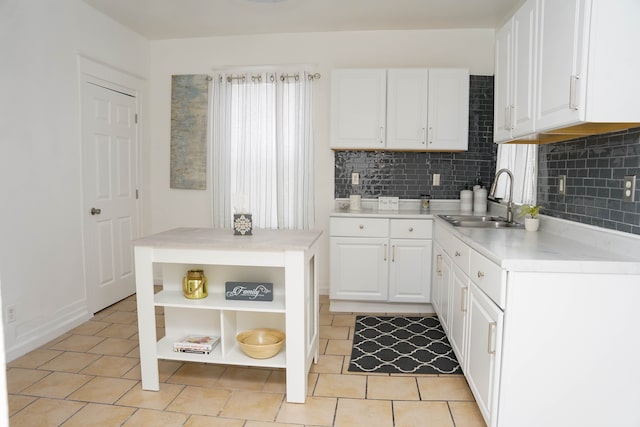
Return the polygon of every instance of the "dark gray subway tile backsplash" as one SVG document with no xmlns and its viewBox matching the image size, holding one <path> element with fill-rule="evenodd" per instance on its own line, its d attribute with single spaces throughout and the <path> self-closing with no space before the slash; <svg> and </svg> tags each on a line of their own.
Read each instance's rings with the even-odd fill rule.
<svg viewBox="0 0 640 427">
<path fill-rule="evenodd" d="M 637 180 L 640 176 L 640 128 L 625 131 L 588 137 L 566 142 L 539 146 L 538 203 L 546 208 L 541 213 L 552 216 L 582 223 L 640 235 L 640 186 Z M 623 202 L 623 179 L 625 175 L 636 175 L 635 202 Z M 558 192 L 558 179 L 560 175 L 567 175 L 566 194 L 561 196 Z"/>
<path fill-rule="evenodd" d="M 493 76 L 470 76 L 469 151 L 459 153 L 368 151 L 335 151 L 335 198 L 343 198 L 355 193 L 367 198 L 382 196 L 396 196 L 406 199 L 418 198 L 422 194 L 429 194 L 435 199 L 458 199 L 460 190 L 473 184 L 478 173 L 485 186 L 489 186 L 495 173 L 497 145 L 493 143 Z M 634 175 L 640 179 L 640 128 L 625 131 L 588 137 L 570 141 L 539 146 L 538 177 L 538 204 L 543 205 L 542 214 L 634 234 L 640 234 L 640 183 L 636 181 L 635 202 L 622 202 L 622 180 L 625 175 Z M 557 179 L 559 175 L 567 175 L 567 193 L 562 196 L 558 194 Z M 351 172 L 360 172 L 360 186 L 351 186 Z M 435 172 L 441 174 L 441 185 L 433 187 L 431 178 Z"/>
</svg>

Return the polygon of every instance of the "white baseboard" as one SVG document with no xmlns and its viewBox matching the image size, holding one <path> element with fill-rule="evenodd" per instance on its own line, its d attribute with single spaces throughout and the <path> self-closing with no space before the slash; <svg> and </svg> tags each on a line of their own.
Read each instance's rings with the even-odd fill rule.
<svg viewBox="0 0 640 427">
<path fill-rule="evenodd" d="M 94 316 L 88 312 L 86 304 L 84 306 L 73 311 L 68 312 L 59 318 L 55 319 L 49 319 L 45 322 L 43 322 L 41 327 L 35 328 L 30 330 L 26 333 L 19 335 L 18 344 L 6 349 L 6 359 L 7 363 L 20 357 L 59 337 L 65 333 L 87 321 Z"/>
<path fill-rule="evenodd" d="M 364 313 L 406 314 L 435 314 L 433 307 L 430 303 L 420 303 L 418 304 L 404 303 L 376 302 L 337 300 L 330 300 L 330 312 L 337 312 Z"/>
</svg>

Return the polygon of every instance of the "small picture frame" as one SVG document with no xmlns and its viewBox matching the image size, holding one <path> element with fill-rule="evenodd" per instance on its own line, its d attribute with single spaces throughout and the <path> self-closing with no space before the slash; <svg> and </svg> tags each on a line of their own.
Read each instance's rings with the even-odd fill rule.
<svg viewBox="0 0 640 427">
<path fill-rule="evenodd" d="M 233 225 L 234 235 L 238 235 L 245 236 L 252 235 L 252 214 L 233 214 Z"/>
<path fill-rule="evenodd" d="M 273 283 L 259 282 L 225 282 L 225 300 L 264 301 L 273 301 Z"/>
</svg>

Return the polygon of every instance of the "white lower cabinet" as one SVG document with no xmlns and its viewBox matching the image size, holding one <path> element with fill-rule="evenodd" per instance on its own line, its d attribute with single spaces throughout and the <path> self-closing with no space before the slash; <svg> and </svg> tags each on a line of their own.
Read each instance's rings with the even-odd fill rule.
<svg viewBox="0 0 640 427">
<path fill-rule="evenodd" d="M 431 291 L 431 302 L 435 312 L 441 315 L 442 311 L 442 306 L 443 292 L 445 292 L 445 283 L 448 283 L 448 278 L 450 267 L 450 260 L 440 245 L 435 240 L 433 243 L 433 254 L 432 269 L 433 273 Z M 442 315 L 441 317 L 441 323 L 442 321 Z"/>
<path fill-rule="evenodd" d="M 469 284 L 469 280 L 466 274 L 457 267 L 454 267 L 451 277 L 451 293 L 452 299 L 450 319 L 450 326 L 449 331 L 451 344 L 455 354 L 461 366 L 465 367 L 466 351 L 466 341 Z"/>
<path fill-rule="evenodd" d="M 503 312 L 482 290 L 501 296 L 506 282 L 506 276 L 498 266 L 481 255 L 445 229 L 436 224 L 434 247 L 436 258 L 434 276 L 434 307 L 476 400 L 483 417 L 490 427 L 496 425 L 497 405 L 502 337 Z"/>
<path fill-rule="evenodd" d="M 432 252 L 432 244 L 431 240 L 418 239 L 413 240 L 409 239 L 390 239 L 391 249 L 389 275 L 389 289 L 388 300 L 394 302 L 428 302 L 430 299 L 430 285 L 431 268 L 430 263 Z"/>
<path fill-rule="evenodd" d="M 542 243 L 551 236 L 503 230 L 472 232 L 462 229 L 458 235 L 451 226 L 435 221 L 434 246 L 433 304 L 454 350 L 482 415 L 488 427 L 563 427 L 567 426 L 598 427 L 605 426 L 640 427 L 640 412 L 637 408 L 640 397 L 640 369 L 635 361 L 640 360 L 640 346 L 636 338 L 640 317 L 637 302 L 640 298 L 640 265 L 637 261 L 616 263 L 615 267 L 609 266 L 609 261 L 577 261 L 573 252 L 570 260 L 541 261 L 532 249 L 530 261 L 524 257 L 505 258 L 500 265 L 487 257 L 491 250 L 472 240 L 476 236 L 494 247 L 505 243 L 511 251 L 513 239 L 535 239 L 548 256 L 548 247 Z M 494 241 L 485 233 L 496 233 Z"/>
<path fill-rule="evenodd" d="M 388 294 L 388 239 L 372 237 L 365 238 L 353 237 L 331 237 L 330 241 L 331 265 L 331 298 L 380 301 L 386 301 Z"/>
<path fill-rule="evenodd" d="M 452 271 L 452 260 L 445 252 L 442 257 L 441 273 L 442 277 L 442 283 L 440 293 L 440 301 L 441 313 L 439 313 L 442 324 L 445 332 L 449 333 L 451 323 L 452 301 L 451 283 Z"/>
<path fill-rule="evenodd" d="M 479 287 L 472 282 L 469 293 L 468 326 L 468 335 L 465 362 L 465 374 L 470 387 L 475 397 L 479 408 L 488 425 L 493 427 L 496 422 L 499 379 L 500 381 L 500 364 L 502 349 L 503 312 L 497 305 L 490 300 Z"/>
<path fill-rule="evenodd" d="M 330 240 L 330 297 L 332 301 L 332 308 L 340 311 L 338 301 L 351 301 L 397 303 L 418 303 L 422 304 L 430 302 L 431 292 L 432 220 L 414 219 L 400 219 L 361 217 L 331 217 L 330 222 L 331 235 Z"/>
</svg>

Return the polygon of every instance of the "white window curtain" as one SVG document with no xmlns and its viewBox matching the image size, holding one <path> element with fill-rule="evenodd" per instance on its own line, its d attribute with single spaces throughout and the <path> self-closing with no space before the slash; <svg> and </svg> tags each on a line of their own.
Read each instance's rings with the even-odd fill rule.
<svg viewBox="0 0 640 427">
<path fill-rule="evenodd" d="M 269 72 L 236 74 L 222 73 L 214 78 L 212 105 L 212 179 L 213 221 L 214 227 L 231 227 L 234 210 L 234 195 L 239 193 L 246 194 L 254 228 L 310 229 L 314 227 L 314 159 L 312 119 L 313 80 L 319 76 L 301 71 L 284 73 Z"/>
<path fill-rule="evenodd" d="M 505 168 L 511 171 L 514 177 L 513 190 L 513 202 L 519 204 L 535 205 L 537 197 L 537 158 L 538 146 L 533 144 L 501 144 L 498 146 L 497 159 L 497 170 Z M 503 174 L 500 178 L 496 190 L 496 196 L 504 199 L 508 199 L 508 176 Z"/>
</svg>

